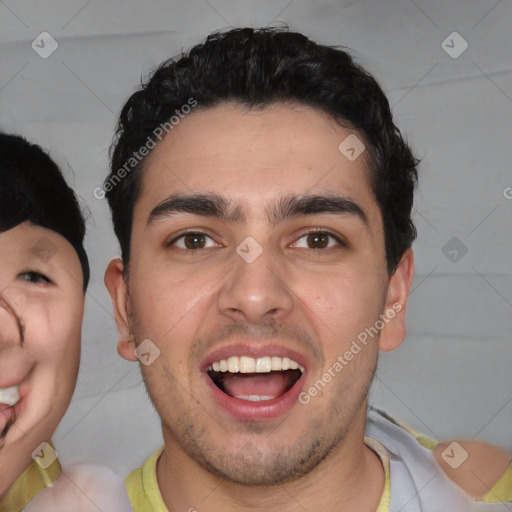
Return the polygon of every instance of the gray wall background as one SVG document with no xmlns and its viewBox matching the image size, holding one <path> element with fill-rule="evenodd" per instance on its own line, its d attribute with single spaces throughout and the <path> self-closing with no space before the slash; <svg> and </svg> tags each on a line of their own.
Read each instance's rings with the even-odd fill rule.
<svg viewBox="0 0 512 512">
<path fill-rule="evenodd" d="M 420 234 L 414 246 L 417 269 L 408 313 L 409 335 L 405 344 L 395 352 L 382 355 L 371 401 L 425 434 L 439 438 L 479 437 L 512 450 L 512 187 L 512 0 L 272 0 L 110 1 L 88 0 L 49 1 L 1 0 L 0 4 L 0 129 L 21 134 L 49 149 L 90 211 L 86 244 L 92 264 L 92 279 L 87 298 L 81 369 L 73 402 L 54 438 L 64 463 L 91 461 L 107 464 L 123 474 L 140 463 L 161 444 L 160 425 L 146 395 L 138 367 L 121 359 L 116 352 L 117 335 L 109 298 L 103 284 L 103 272 L 109 260 L 119 254 L 106 202 L 95 198 L 92 191 L 101 184 L 109 166 L 107 154 L 118 112 L 141 78 L 157 64 L 202 40 L 209 32 L 231 26 L 261 26 L 283 22 L 322 43 L 350 47 L 360 63 L 376 75 L 391 101 L 397 123 L 423 161 L 414 217 Z M 43 59 L 30 45 L 43 32 L 49 32 L 59 46 L 55 52 Z M 52 49 L 48 38 L 40 54 Z"/>
</svg>

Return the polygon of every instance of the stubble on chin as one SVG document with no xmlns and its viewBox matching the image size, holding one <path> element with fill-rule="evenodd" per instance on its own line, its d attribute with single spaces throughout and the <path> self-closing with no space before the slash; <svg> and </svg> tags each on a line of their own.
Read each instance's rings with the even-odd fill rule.
<svg viewBox="0 0 512 512">
<path fill-rule="evenodd" d="M 230 442 L 230 434 L 226 431 L 224 440 L 220 446 L 211 435 L 212 429 L 222 432 L 223 428 L 213 429 L 207 426 L 209 422 L 216 421 L 203 408 L 192 414 L 173 414 L 168 402 L 154 405 L 162 420 L 164 438 L 170 439 L 190 458 L 207 471 L 223 480 L 237 484 L 253 487 L 268 487 L 290 483 L 310 473 L 318 466 L 344 442 L 355 418 L 366 403 L 369 388 L 371 383 L 371 379 L 363 388 L 358 400 L 354 402 L 350 411 L 343 408 L 343 393 L 354 391 L 350 386 L 333 395 L 332 403 L 325 410 L 322 417 L 307 418 L 302 426 L 303 433 L 294 443 L 287 446 L 277 440 L 272 442 L 272 432 L 283 428 L 279 426 L 269 430 L 268 425 L 260 423 L 249 423 L 243 426 L 243 434 L 248 440 L 237 449 L 225 449 L 235 443 L 237 435 L 233 435 Z M 187 411 L 187 402 L 175 396 L 181 404 L 180 410 Z M 288 427 L 294 434 L 299 425 L 289 422 Z M 286 442 L 289 437 L 283 432 L 280 437 Z M 194 401 L 201 407 L 199 401 Z M 286 418 L 281 425 L 286 424 Z"/>
</svg>

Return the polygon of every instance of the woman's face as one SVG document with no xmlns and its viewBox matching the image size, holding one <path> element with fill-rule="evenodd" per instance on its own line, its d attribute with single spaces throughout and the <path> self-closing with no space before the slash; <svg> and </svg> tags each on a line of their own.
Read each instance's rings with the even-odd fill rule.
<svg viewBox="0 0 512 512">
<path fill-rule="evenodd" d="M 69 242 L 56 232 L 26 222 L 0 234 L 0 493 L 1 497 L 32 460 L 32 453 L 41 443 L 49 441 L 68 406 L 74 390 L 79 366 L 81 329 L 84 305 L 83 280 L 82 270 L 77 254 Z"/>
</svg>

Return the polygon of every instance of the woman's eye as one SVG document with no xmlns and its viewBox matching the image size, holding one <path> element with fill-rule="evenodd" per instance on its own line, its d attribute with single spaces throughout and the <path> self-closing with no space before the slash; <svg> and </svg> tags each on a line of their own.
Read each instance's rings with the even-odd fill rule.
<svg viewBox="0 0 512 512">
<path fill-rule="evenodd" d="M 310 249 L 324 249 L 329 248 L 336 245 L 345 245 L 338 237 L 328 232 L 324 231 L 314 231 L 306 234 L 299 238 L 298 241 L 293 244 L 294 247 L 302 247 Z M 299 246 L 299 242 L 304 239 L 305 245 Z M 329 245 L 329 238 L 335 242 L 333 244 Z"/>
<path fill-rule="evenodd" d="M 174 245 L 182 249 L 189 250 L 194 250 L 207 248 L 216 246 L 215 242 L 209 236 L 204 233 L 200 232 L 189 232 L 181 235 L 168 244 L 170 245 Z M 207 239 L 213 242 L 209 245 L 207 245 Z"/>
<path fill-rule="evenodd" d="M 27 271 L 27 272 L 20 273 L 18 277 L 23 280 L 33 284 L 51 284 L 51 280 L 43 274 L 36 271 Z"/>
</svg>

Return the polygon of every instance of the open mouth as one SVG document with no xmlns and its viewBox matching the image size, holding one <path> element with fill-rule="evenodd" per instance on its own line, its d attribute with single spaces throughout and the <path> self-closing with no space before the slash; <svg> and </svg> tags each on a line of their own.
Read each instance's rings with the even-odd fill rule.
<svg viewBox="0 0 512 512">
<path fill-rule="evenodd" d="M 0 404 L 4 404 L 9 406 L 13 406 L 20 401 L 20 397 L 19 390 L 18 386 L 13 386 L 6 388 L 0 388 Z"/>
<path fill-rule="evenodd" d="M 282 397 L 291 390 L 304 373 L 304 369 L 299 363 L 287 357 L 268 356 L 256 358 L 248 356 L 233 356 L 226 359 L 221 359 L 212 363 L 207 369 L 208 375 L 218 389 L 230 397 L 250 402 L 262 402 L 273 401 Z"/>
<path fill-rule="evenodd" d="M 16 406 L 20 401 L 19 386 L 12 386 L 7 388 L 0 388 L 0 440 L 4 438 L 7 434 L 7 432 L 16 419 L 19 407 Z"/>
</svg>

